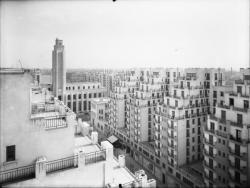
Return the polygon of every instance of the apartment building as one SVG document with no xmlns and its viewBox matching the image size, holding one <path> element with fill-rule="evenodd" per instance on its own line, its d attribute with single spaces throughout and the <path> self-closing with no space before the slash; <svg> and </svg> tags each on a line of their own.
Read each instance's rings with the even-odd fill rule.
<svg viewBox="0 0 250 188">
<path fill-rule="evenodd" d="M 241 70 L 242 75 L 240 80 L 236 80 L 231 88 L 224 91 L 222 99 L 216 101 L 215 114 L 208 117 L 207 125 L 204 130 L 204 179 L 206 186 L 211 187 L 249 187 L 250 183 L 249 149 L 250 147 L 250 112 L 249 108 L 250 96 L 250 69 Z"/>
<path fill-rule="evenodd" d="M 33 70 L 19 69 L 0 69 L 1 108 L 0 113 L 1 118 L 0 127 L 1 144 L 0 155 L 0 170 L 2 171 L 33 164 L 34 161 L 40 156 L 46 156 L 48 160 L 53 160 L 66 157 L 73 155 L 74 136 L 75 114 L 59 100 L 53 97 L 53 95 L 45 89 L 40 88 L 36 83 Z"/>
<path fill-rule="evenodd" d="M 107 137 L 110 135 L 108 123 L 109 117 L 109 103 L 110 99 L 108 98 L 97 98 L 91 100 L 91 121 L 90 119 L 91 124 L 96 131 L 101 134 L 106 136 Z"/>
<path fill-rule="evenodd" d="M 153 114 L 157 104 L 163 102 L 164 90 L 164 85 L 161 77 L 150 77 L 146 80 L 140 83 L 139 88 L 134 94 L 130 96 L 130 98 L 128 102 L 128 114 L 130 130 L 130 139 L 135 142 L 137 143 L 142 142 L 149 142 L 153 141 L 154 136 L 153 123 Z"/>
<path fill-rule="evenodd" d="M 81 82 L 77 83 L 73 82 L 74 83 L 67 83 L 66 87 L 65 96 L 65 104 L 76 113 L 82 113 L 82 112 L 86 113 L 90 113 L 91 109 L 91 99 L 96 98 L 101 98 L 106 97 L 106 92 L 105 88 L 101 86 L 101 83 L 93 82 L 87 83 L 89 82 Z"/>
</svg>

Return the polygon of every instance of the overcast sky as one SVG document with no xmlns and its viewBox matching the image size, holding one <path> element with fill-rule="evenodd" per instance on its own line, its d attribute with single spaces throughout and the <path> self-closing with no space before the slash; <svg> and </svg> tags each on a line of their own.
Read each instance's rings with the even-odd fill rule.
<svg viewBox="0 0 250 188">
<path fill-rule="evenodd" d="M 249 66 L 249 0 L 118 0 L 114 3 L 110 0 L 95 0 L 59 1 L 2 1 L 1 6 L 1 67 L 13 67 L 18 66 L 18 58 L 24 67 L 30 67 L 51 68 L 52 62 L 52 50 L 56 37 L 63 40 L 65 47 L 65 56 L 67 68 L 119 68 L 142 67 L 220 67 L 237 69 Z"/>
</svg>

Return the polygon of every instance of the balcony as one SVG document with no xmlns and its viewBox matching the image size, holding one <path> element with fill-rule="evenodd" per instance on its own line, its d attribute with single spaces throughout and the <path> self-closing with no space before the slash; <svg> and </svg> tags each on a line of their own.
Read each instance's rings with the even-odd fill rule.
<svg viewBox="0 0 250 188">
<path fill-rule="evenodd" d="M 176 128 L 178 127 L 168 124 L 168 128 L 174 130 L 178 129 Z"/>
<path fill-rule="evenodd" d="M 176 149 L 177 146 L 174 144 L 170 144 L 172 143 L 168 142 L 168 147 L 170 147 L 174 149 Z"/>
<path fill-rule="evenodd" d="M 245 162 L 245 165 L 240 165 L 238 166 L 235 164 L 236 163 L 231 160 L 229 160 L 229 164 L 230 168 L 234 169 L 232 170 L 237 170 L 244 174 L 247 174 L 247 165 Z"/>
<path fill-rule="evenodd" d="M 173 136 L 175 135 L 173 134 L 168 133 L 168 138 L 173 139 L 176 141 L 177 141 L 177 136 Z"/>
<path fill-rule="evenodd" d="M 249 143 L 250 140 L 242 139 L 243 138 L 238 138 L 232 135 L 230 135 L 230 141 L 237 142 L 235 143 L 246 145 L 248 143 Z"/>
<path fill-rule="evenodd" d="M 229 148 L 229 153 L 234 156 L 241 157 L 242 160 L 247 160 L 247 153 L 245 152 L 236 152 L 236 150 L 231 148 L 230 146 Z"/>
<path fill-rule="evenodd" d="M 206 155 L 212 158 L 214 158 L 218 155 L 217 154 L 213 152 L 209 152 L 206 150 L 204 150 L 204 155 Z"/>
<path fill-rule="evenodd" d="M 217 166 L 214 162 L 212 165 L 210 164 L 205 160 L 203 162 L 204 167 L 206 167 L 213 171 L 216 171 L 214 170 L 218 167 Z"/>
<path fill-rule="evenodd" d="M 246 175 L 241 174 L 240 177 L 240 179 L 236 179 L 234 175 L 230 172 L 230 169 L 229 171 L 228 175 L 229 173 L 229 178 L 233 183 L 241 185 L 239 186 L 241 187 L 245 187 L 247 183 L 247 179 Z"/>
<path fill-rule="evenodd" d="M 205 138 L 204 141 L 205 139 L 205 143 L 210 145 L 215 146 L 215 145 L 217 142 L 216 141 L 212 141 L 208 139 Z"/>
<path fill-rule="evenodd" d="M 218 130 L 216 130 L 216 135 L 226 138 L 228 137 L 228 134 L 222 131 Z"/>
<path fill-rule="evenodd" d="M 217 179 L 216 175 L 214 175 L 215 173 L 214 174 L 213 172 L 213 176 L 209 176 L 207 173 L 203 173 L 206 175 L 204 175 L 206 179 L 210 179 L 208 180 L 215 182 Z"/>
<path fill-rule="evenodd" d="M 208 127 L 206 125 L 204 128 L 204 131 L 214 134 L 215 134 L 215 130 L 213 129 L 208 129 Z"/>
</svg>

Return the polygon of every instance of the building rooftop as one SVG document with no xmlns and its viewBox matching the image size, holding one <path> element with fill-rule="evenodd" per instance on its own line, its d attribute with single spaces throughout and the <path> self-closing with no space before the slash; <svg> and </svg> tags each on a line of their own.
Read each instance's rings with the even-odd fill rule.
<svg viewBox="0 0 250 188">
<path fill-rule="evenodd" d="M 23 74 L 25 71 L 25 69 L 21 68 L 0 68 L 0 73 L 3 74 Z"/>
<path fill-rule="evenodd" d="M 78 167 L 74 167 L 63 170 L 52 172 L 54 173 L 48 173 L 42 178 L 35 178 L 28 180 L 9 184 L 5 187 L 11 186 L 10 187 L 68 187 L 103 187 L 108 184 L 113 184 L 118 186 L 120 184 L 124 184 L 128 185 L 134 182 L 138 182 L 138 179 L 135 174 L 131 173 L 125 166 L 120 166 L 119 162 L 113 155 L 109 155 L 112 158 L 107 159 L 108 154 L 106 154 L 106 159 L 102 160 L 92 160 L 92 158 L 88 158 L 88 155 L 94 153 L 93 157 L 99 154 L 100 151 L 104 151 L 105 143 L 101 146 L 97 143 L 95 144 L 92 139 L 88 136 L 77 136 L 75 139 L 75 149 L 81 147 L 86 155 L 85 156 L 85 165 L 79 168 L 79 157 L 78 160 Z M 86 158 L 92 162 L 86 164 Z M 108 145 L 111 145 L 111 149 L 113 150 L 112 144 L 108 143 Z M 108 167 L 109 170 L 107 170 L 107 165 Z M 109 177 L 109 180 L 106 178 Z M 108 149 L 108 147 L 105 148 Z"/>
<path fill-rule="evenodd" d="M 100 162 L 85 166 L 84 168 L 75 168 L 54 173 L 49 174 L 41 180 L 35 179 L 28 180 L 8 185 L 8 186 L 15 187 L 103 187 L 104 176 L 105 174 L 103 169 L 104 161 Z M 123 184 L 134 181 L 135 180 L 135 176 L 129 172 L 126 168 L 120 168 L 118 162 L 115 158 L 112 162 L 113 166 L 112 174 L 113 176 L 113 182 L 117 184 Z"/>
<path fill-rule="evenodd" d="M 110 99 L 108 98 L 93 98 L 92 101 L 98 103 L 105 103 L 109 102 Z"/>
<path fill-rule="evenodd" d="M 53 117 L 57 118 L 62 117 L 66 117 L 66 115 L 71 114 L 73 114 L 72 110 L 71 110 L 60 101 L 56 98 L 54 98 L 51 92 L 45 89 L 41 89 L 40 87 L 35 87 L 31 88 L 31 93 L 30 97 L 31 105 L 31 118 L 34 119 L 46 118 Z"/>
</svg>

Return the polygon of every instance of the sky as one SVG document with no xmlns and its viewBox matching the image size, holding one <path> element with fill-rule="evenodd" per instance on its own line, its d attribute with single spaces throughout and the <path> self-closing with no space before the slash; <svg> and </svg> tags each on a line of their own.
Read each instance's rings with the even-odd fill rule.
<svg viewBox="0 0 250 188">
<path fill-rule="evenodd" d="M 19 58 L 23 67 L 52 68 L 52 50 L 56 38 L 62 39 L 65 46 L 65 59 L 67 68 L 123 68 L 146 67 L 217 67 L 238 69 L 242 67 L 249 67 L 249 0 L 118 0 L 114 2 L 110 0 L 61 0 L 27 1 L 0 1 L 1 30 L 1 62 L 0 67 L 20 67 Z"/>
</svg>

